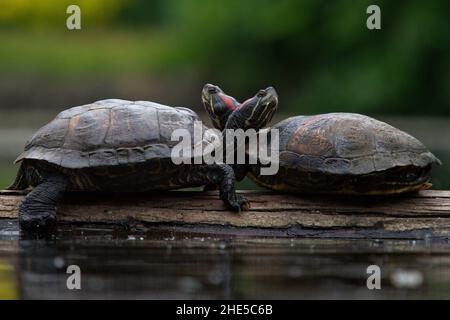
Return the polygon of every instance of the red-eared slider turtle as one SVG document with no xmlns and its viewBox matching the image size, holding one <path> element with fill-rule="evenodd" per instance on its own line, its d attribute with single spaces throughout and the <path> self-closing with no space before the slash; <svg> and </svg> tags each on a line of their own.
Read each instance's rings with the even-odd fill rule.
<svg viewBox="0 0 450 320">
<path fill-rule="evenodd" d="M 272 118 L 278 107 L 278 95 L 273 87 L 269 87 L 265 89 L 259 90 L 255 96 L 247 100 L 241 104 L 233 97 L 226 94 L 217 86 L 210 84 L 206 84 L 203 91 L 202 98 L 204 107 L 212 121 L 214 127 L 220 130 L 229 129 L 239 129 L 237 128 L 247 129 L 252 128 L 257 130 L 265 126 Z M 249 105 L 254 106 L 259 106 L 254 108 L 244 107 Z M 241 124 L 245 117 L 245 125 Z M 239 110 L 241 112 L 233 112 Z"/>
<path fill-rule="evenodd" d="M 432 164 L 440 164 L 439 160 L 419 141 L 410 135 L 385 123 L 363 115 L 350 113 L 330 113 L 311 116 L 295 116 L 282 121 L 270 128 L 279 130 L 279 171 L 273 175 L 260 175 L 260 165 L 247 166 L 248 177 L 260 185 L 280 192 L 378 195 L 417 191 L 432 186 L 429 182 Z M 217 118 L 224 114 L 224 109 L 206 105 L 205 109 L 217 110 Z"/>
<path fill-rule="evenodd" d="M 55 220 L 56 212 L 55 208 L 65 191 L 146 192 L 214 184 L 219 187 L 221 198 L 230 209 L 238 211 L 244 208 L 247 204 L 246 200 L 235 193 L 234 184 L 235 176 L 231 167 L 225 164 L 187 164 L 175 165 L 171 156 L 171 150 L 180 141 L 171 141 L 171 135 L 173 131 L 180 128 L 189 130 L 193 138 L 194 121 L 199 120 L 197 114 L 188 108 L 176 108 L 145 101 L 130 101 L 115 99 L 96 101 L 91 104 L 70 108 L 58 114 L 56 118 L 40 129 L 36 133 L 26 145 L 24 151 L 15 161 L 21 163 L 16 179 L 9 189 L 23 190 L 32 185 L 33 189 L 24 199 L 20 207 L 20 225 L 26 229 L 44 229 Z M 235 126 L 249 127 L 247 115 L 252 112 L 258 114 L 261 107 L 255 104 L 248 103 L 233 116 Z M 205 86 L 201 97 L 218 101 L 229 98 L 222 94 Z"/>
<path fill-rule="evenodd" d="M 234 98 L 226 94 L 217 86 L 207 84 L 204 89 L 202 97 L 204 107 L 210 117 L 215 128 L 223 131 L 223 145 L 226 146 L 228 142 L 226 137 L 230 130 L 241 129 L 245 130 L 250 129 L 257 131 L 267 125 L 272 118 L 278 107 L 278 94 L 272 86 L 258 91 L 255 95 L 241 104 Z M 248 169 L 246 163 L 238 164 L 237 157 L 235 153 L 235 162 L 232 166 L 236 176 L 236 180 L 240 181 L 246 176 Z M 239 141 L 229 141 L 231 143 L 239 143 Z M 228 155 L 223 156 L 228 159 Z"/>
</svg>

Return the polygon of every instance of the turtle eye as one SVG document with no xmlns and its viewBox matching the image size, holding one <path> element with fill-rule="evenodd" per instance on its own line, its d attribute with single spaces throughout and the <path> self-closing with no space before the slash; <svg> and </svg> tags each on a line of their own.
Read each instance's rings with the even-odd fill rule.
<svg viewBox="0 0 450 320">
<path fill-rule="evenodd" d="M 265 90 L 261 90 L 257 93 L 257 97 L 261 98 L 265 96 L 266 95 L 266 91 Z"/>
<path fill-rule="evenodd" d="M 208 88 L 208 92 L 212 94 L 217 92 L 217 88 L 213 86 L 212 86 Z"/>
</svg>

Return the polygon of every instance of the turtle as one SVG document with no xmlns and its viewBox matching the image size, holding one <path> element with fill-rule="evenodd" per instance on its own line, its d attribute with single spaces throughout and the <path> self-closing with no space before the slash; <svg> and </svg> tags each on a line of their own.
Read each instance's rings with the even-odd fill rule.
<svg viewBox="0 0 450 320">
<path fill-rule="evenodd" d="M 241 166 L 248 177 L 259 185 L 279 192 L 294 193 L 308 193 L 362 195 L 386 195 L 417 191 L 430 188 L 430 178 L 432 166 L 441 163 L 421 142 L 412 136 L 386 123 L 367 116 L 355 113 L 336 113 L 296 116 L 290 117 L 269 128 L 278 130 L 279 136 L 279 170 L 274 175 L 261 175 L 261 163 Z M 210 118 L 220 127 L 232 112 L 221 107 L 206 104 L 205 108 L 215 115 Z M 233 104 L 239 109 L 239 103 L 233 98 Z M 270 141 L 272 135 L 268 132 Z"/>
<path fill-rule="evenodd" d="M 186 129 L 193 137 L 194 123 L 201 120 L 196 113 L 189 108 L 168 106 L 150 101 L 131 101 L 119 99 L 108 99 L 70 108 L 61 112 L 51 121 L 37 131 L 27 143 L 24 150 L 17 158 L 15 162 L 20 164 L 15 180 L 7 189 L 14 190 L 25 190 L 31 186 L 32 190 L 26 195 L 19 208 L 19 221 L 22 229 L 31 231 L 46 230 L 55 223 L 56 215 L 56 207 L 66 192 L 77 191 L 122 193 L 127 192 L 145 192 L 160 191 L 213 184 L 219 187 L 220 197 L 228 208 L 234 211 L 245 210 L 248 206 L 247 199 L 236 194 L 234 186 L 235 176 L 232 167 L 223 163 L 203 164 L 175 163 L 171 157 L 171 152 L 178 141 L 172 141 L 171 136 L 175 129 Z M 261 106 L 250 101 L 238 110 L 233 110 L 234 126 L 249 127 L 248 114 L 260 114 Z M 211 90 L 207 84 L 202 91 L 202 97 L 215 101 L 230 100 L 227 96 L 217 90 Z M 272 97 L 267 95 L 266 100 L 271 101 Z"/>
</svg>

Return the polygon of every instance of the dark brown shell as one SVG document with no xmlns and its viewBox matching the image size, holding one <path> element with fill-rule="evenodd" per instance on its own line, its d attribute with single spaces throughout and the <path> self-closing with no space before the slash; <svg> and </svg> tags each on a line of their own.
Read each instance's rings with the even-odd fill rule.
<svg viewBox="0 0 450 320">
<path fill-rule="evenodd" d="M 398 166 L 406 166 L 411 165 L 421 167 L 425 167 L 431 164 L 440 162 L 422 143 L 410 135 L 385 123 L 363 115 L 348 113 L 332 113 L 313 116 L 299 116 L 289 118 L 272 127 L 280 130 L 280 165 L 292 168 L 297 168 L 307 171 L 317 171 L 335 174 L 348 174 L 357 175 L 386 170 Z"/>
<path fill-rule="evenodd" d="M 86 105 L 70 108 L 58 114 L 56 118 L 36 132 L 26 145 L 25 150 L 16 160 L 31 159 L 43 160 L 70 169 L 101 166 L 111 166 L 146 161 L 150 159 L 170 157 L 172 147 L 179 142 L 171 140 L 171 135 L 174 129 L 183 128 L 189 130 L 192 134 L 194 121 L 199 120 L 197 114 L 188 108 L 176 108 L 145 101 L 131 101 L 115 99 L 108 99 Z"/>
</svg>

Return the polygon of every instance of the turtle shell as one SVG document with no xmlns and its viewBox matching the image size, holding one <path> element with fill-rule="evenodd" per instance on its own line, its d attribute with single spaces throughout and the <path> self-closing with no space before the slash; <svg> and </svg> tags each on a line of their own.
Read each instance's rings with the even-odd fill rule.
<svg viewBox="0 0 450 320">
<path fill-rule="evenodd" d="M 23 153 L 17 158 L 16 162 L 26 159 L 43 160 L 65 168 L 76 169 L 101 166 L 111 166 L 141 162 L 157 158 L 169 158 L 171 154 L 171 148 L 179 142 L 171 140 L 171 135 L 174 130 L 180 128 L 189 130 L 193 138 L 193 121 L 200 120 L 196 113 L 189 109 L 179 107 L 175 108 L 152 102 L 142 101 L 131 101 L 115 99 L 108 99 L 95 102 L 91 104 L 70 108 L 58 114 L 55 119 L 37 131 L 26 145 Z"/>
<path fill-rule="evenodd" d="M 320 115 L 291 117 L 275 125 L 273 129 L 279 129 L 280 139 L 280 166 L 304 171 L 321 172 L 343 175 L 361 175 L 381 171 L 400 166 L 410 166 L 425 167 L 433 163 L 441 163 L 420 141 L 410 135 L 385 123 L 363 115 L 350 113 L 330 113 Z"/>
</svg>

